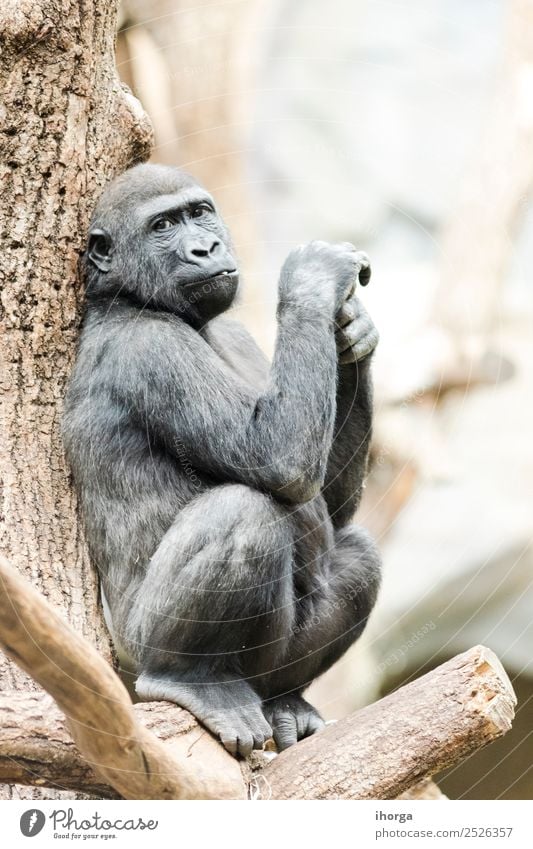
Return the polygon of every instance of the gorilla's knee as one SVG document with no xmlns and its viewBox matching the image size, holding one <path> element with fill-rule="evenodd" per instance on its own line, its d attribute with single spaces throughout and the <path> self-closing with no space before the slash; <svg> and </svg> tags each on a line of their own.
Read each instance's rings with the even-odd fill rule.
<svg viewBox="0 0 533 849">
<path fill-rule="evenodd" d="M 367 619 L 375 604 L 381 583 L 382 567 L 382 560 L 378 549 L 372 537 L 362 528 L 355 525 L 347 525 L 336 532 L 336 570 L 344 586 L 344 590 L 353 602 L 359 617 Z"/>
<path fill-rule="evenodd" d="M 292 531 L 283 509 L 267 495 L 243 485 L 232 484 L 218 487 L 203 497 L 197 507 L 197 521 L 201 521 L 203 529 L 200 535 L 212 550 L 213 543 L 217 546 L 216 557 L 225 562 L 227 568 L 234 564 L 241 578 L 245 574 L 267 575 L 269 579 L 275 579 L 291 572 L 292 554 Z"/>
</svg>

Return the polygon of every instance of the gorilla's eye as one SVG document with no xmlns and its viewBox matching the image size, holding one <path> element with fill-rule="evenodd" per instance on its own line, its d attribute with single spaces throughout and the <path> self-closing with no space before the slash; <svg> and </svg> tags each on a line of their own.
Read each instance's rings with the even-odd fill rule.
<svg viewBox="0 0 533 849">
<path fill-rule="evenodd" d="M 156 220 L 152 226 L 152 229 L 159 232 L 170 229 L 173 225 L 173 221 L 170 218 L 164 217 Z"/>
<path fill-rule="evenodd" d="M 206 203 L 202 203 L 193 207 L 191 211 L 191 217 L 195 218 L 199 218 L 206 214 L 210 213 L 212 210 L 210 206 Z"/>
</svg>

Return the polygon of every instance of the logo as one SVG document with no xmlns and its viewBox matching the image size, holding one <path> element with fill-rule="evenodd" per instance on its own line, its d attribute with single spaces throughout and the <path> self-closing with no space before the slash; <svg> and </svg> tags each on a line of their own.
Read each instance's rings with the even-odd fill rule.
<svg viewBox="0 0 533 849">
<path fill-rule="evenodd" d="M 23 814 L 20 819 L 20 829 L 23 835 L 27 837 L 33 837 L 40 833 L 45 823 L 46 819 L 43 812 L 37 809 L 30 809 Z"/>
</svg>

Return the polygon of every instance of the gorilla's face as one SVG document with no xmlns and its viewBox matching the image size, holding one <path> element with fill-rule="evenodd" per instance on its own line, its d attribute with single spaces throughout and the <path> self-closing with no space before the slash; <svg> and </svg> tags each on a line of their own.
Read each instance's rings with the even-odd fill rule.
<svg viewBox="0 0 533 849">
<path fill-rule="evenodd" d="M 162 285 L 178 288 L 189 303 L 197 308 L 205 320 L 221 312 L 231 304 L 236 293 L 238 282 L 236 263 L 228 245 L 228 234 L 215 208 L 213 199 L 204 191 L 195 186 L 173 195 L 160 196 L 140 207 L 137 212 L 139 237 L 144 241 L 144 248 L 153 259 L 154 273 Z"/>
<path fill-rule="evenodd" d="M 95 214 L 86 255 L 88 278 L 88 295 L 105 293 L 133 297 L 149 308 L 165 309 L 179 314 L 196 325 L 204 323 L 230 306 L 237 292 L 239 277 L 227 230 L 216 210 L 212 197 L 192 180 L 177 169 L 144 165 L 127 172 L 106 191 Z"/>
</svg>

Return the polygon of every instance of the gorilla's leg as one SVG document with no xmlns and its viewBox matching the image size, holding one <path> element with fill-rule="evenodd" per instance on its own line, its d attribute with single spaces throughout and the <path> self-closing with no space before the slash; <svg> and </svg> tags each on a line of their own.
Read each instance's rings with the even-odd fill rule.
<svg viewBox="0 0 533 849">
<path fill-rule="evenodd" d="M 295 614 L 292 574 L 292 544 L 291 531 L 283 509 L 261 493 L 241 485 L 223 485 L 199 496 L 181 511 L 160 544 L 151 561 L 128 620 L 127 637 L 130 645 L 135 644 L 140 673 L 136 688 L 142 699 L 168 699 L 188 709 L 213 732 L 218 735 L 230 751 L 246 755 L 254 747 L 260 747 L 271 734 L 261 708 L 260 698 L 246 679 L 258 665 L 263 669 L 275 668 L 286 650 Z"/>
<path fill-rule="evenodd" d="M 329 668 L 361 635 L 376 599 L 380 581 L 381 561 L 375 545 L 365 531 L 352 524 L 335 531 L 335 546 L 328 557 L 323 558 L 317 570 L 315 565 L 310 570 L 307 564 L 295 564 L 295 574 L 300 570 L 301 585 L 308 588 L 301 593 L 296 603 L 296 615 L 287 652 L 282 664 L 259 681 L 256 686 L 264 698 L 264 711 L 273 728 L 275 739 L 279 749 L 283 749 L 322 727 L 323 722 L 316 710 L 302 698 L 301 693 L 314 679 Z"/>
</svg>

